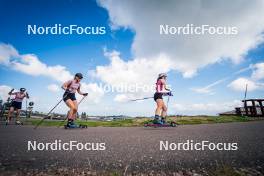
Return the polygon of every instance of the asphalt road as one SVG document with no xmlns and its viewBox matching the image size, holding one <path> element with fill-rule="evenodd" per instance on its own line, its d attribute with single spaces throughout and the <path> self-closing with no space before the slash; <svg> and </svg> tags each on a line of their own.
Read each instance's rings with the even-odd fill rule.
<svg viewBox="0 0 264 176">
<path fill-rule="evenodd" d="M 210 168 L 221 165 L 226 165 L 234 167 L 263 167 L 264 159 L 264 121 L 257 121 L 253 122 L 200 125 L 186 125 L 173 128 L 115 127 L 93 127 L 85 129 L 67 130 L 55 127 L 40 127 L 35 131 L 32 126 L 18 126 L 12 125 L 8 126 L 0 125 L 0 169 L 5 170 L 34 169 L 44 170 L 48 168 L 57 168 L 61 167 L 76 168 L 83 168 L 100 171 L 108 171 L 119 170 L 127 173 L 131 172 L 168 171 L 174 171 L 193 168 L 192 169 Z M 28 151 L 28 141 L 34 141 L 48 143 L 57 140 L 61 140 L 62 142 L 77 141 L 83 143 L 105 143 L 106 150 L 102 151 L 73 150 L 71 151 Z M 211 151 L 207 149 L 202 151 L 192 150 L 187 151 L 179 150 L 160 151 L 160 141 L 167 141 L 170 143 L 176 143 L 185 142 L 192 139 L 194 142 L 209 141 L 215 143 L 237 143 L 238 150 L 234 151 Z"/>
</svg>

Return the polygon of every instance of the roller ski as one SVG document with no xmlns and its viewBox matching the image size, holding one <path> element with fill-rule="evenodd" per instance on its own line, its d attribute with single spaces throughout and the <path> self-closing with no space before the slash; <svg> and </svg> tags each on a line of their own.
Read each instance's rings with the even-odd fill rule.
<svg viewBox="0 0 264 176">
<path fill-rule="evenodd" d="M 67 124 L 65 125 L 64 126 L 65 129 L 76 129 L 83 128 L 87 128 L 87 125 L 79 124 L 79 125 L 74 123 L 74 121 L 73 120 L 69 120 Z"/>
<path fill-rule="evenodd" d="M 65 129 L 80 129 L 81 128 L 82 129 L 87 128 L 87 125 L 80 124 L 80 125 L 73 126 L 65 125 L 64 126 Z"/>
<path fill-rule="evenodd" d="M 15 122 L 15 125 L 23 125 L 23 122 L 22 122 L 18 120 Z"/>
<path fill-rule="evenodd" d="M 19 121 L 15 121 L 15 123 L 12 123 L 8 120 L 6 120 L 5 123 L 6 127 L 8 125 L 13 125 L 11 124 L 18 125 L 23 125 L 23 122 Z"/>
<path fill-rule="evenodd" d="M 170 122 L 166 122 L 165 118 L 161 117 L 155 117 L 155 119 L 149 122 L 146 122 L 144 125 L 144 127 L 177 127 L 178 125 L 177 123 L 172 121 Z"/>
</svg>

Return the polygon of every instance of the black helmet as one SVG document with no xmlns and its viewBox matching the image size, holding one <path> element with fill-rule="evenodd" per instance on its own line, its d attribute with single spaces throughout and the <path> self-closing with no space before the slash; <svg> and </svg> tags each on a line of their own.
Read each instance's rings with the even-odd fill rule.
<svg viewBox="0 0 264 176">
<path fill-rule="evenodd" d="M 81 73 L 77 73 L 76 72 L 75 77 L 77 77 L 81 79 L 83 78 L 83 75 Z"/>
<path fill-rule="evenodd" d="M 27 90 L 24 88 L 20 88 L 21 93 L 22 92 L 25 92 Z"/>
<path fill-rule="evenodd" d="M 167 74 L 165 73 L 160 73 L 158 76 L 158 78 L 167 77 Z"/>
</svg>

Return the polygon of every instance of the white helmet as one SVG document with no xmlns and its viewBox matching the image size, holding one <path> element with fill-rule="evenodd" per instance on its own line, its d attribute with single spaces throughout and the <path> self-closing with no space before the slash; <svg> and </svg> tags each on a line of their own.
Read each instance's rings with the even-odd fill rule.
<svg viewBox="0 0 264 176">
<path fill-rule="evenodd" d="M 160 73 L 158 76 L 158 78 L 165 77 L 167 77 L 167 74 L 165 73 Z"/>
</svg>

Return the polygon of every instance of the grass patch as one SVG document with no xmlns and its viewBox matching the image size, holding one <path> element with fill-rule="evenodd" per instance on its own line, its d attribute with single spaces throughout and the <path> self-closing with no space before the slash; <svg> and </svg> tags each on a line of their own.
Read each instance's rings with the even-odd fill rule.
<svg viewBox="0 0 264 176">
<path fill-rule="evenodd" d="M 256 120 L 262 120 L 264 119 L 256 118 L 252 118 L 240 116 L 194 116 L 192 117 L 169 117 L 168 119 L 175 121 L 179 124 L 183 125 L 188 124 L 204 124 L 221 123 L 240 122 L 246 122 Z"/>
<path fill-rule="evenodd" d="M 167 121 L 173 121 L 181 125 L 198 124 L 206 124 L 221 123 L 242 122 L 254 121 L 259 120 L 263 120 L 264 118 L 257 118 L 238 116 L 183 116 L 179 117 L 171 116 L 167 118 Z M 117 120 L 109 121 L 104 121 L 86 120 L 82 120 L 78 119 L 76 122 L 78 124 L 82 124 L 86 125 L 90 127 L 133 127 L 142 126 L 145 124 L 144 123 L 152 121 L 152 119 L 150 118 L 136 118 L 134 119 Z M 46 119 L 48 120 L 44 120 L 41 126 L 62 126 L 66 124 L 66 120 L 63 124 L 61 120 L 52 120 Z M 41 119 L 36 119 L 30 118 L 32 119 L 24 119 L 24 124 L 32 125 L 36 125 L 40 120 Z"/>
<path fill-rule="evenodd" d="M 78 124 L 81 124 L 86 125 L 90 127 L 97 127 L 101 126 L 108 127 L 127 127 L 134 126 L 133 121 L 132 119 L 121 120 L 109 121 L 100 121 L 86 120 L 88 121 L 80 120 L 79 119 L 75 122 Z M 66 120 L 64 123 L 62 120 L 51 120 L 47 119 L 42 122 L 41 126 L 62 126 L 66 124 Z M 23 122 L 28 125 L 35 125 L 39 123 L 40 119 L 36 119 L 30 118 L 32 119 L 25 119 Z"/>
</svg>

